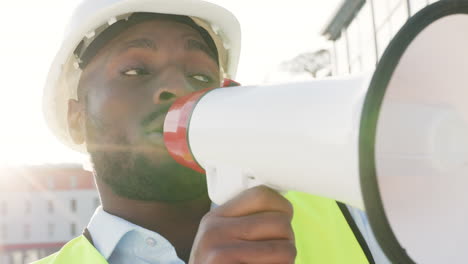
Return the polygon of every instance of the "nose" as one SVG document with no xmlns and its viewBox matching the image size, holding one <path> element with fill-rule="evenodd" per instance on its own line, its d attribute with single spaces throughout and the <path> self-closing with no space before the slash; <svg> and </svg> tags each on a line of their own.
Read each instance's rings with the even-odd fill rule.
<svg viewBox="0 0 468 264">
<path fill-rule="evenodd" d="M 169 103 L 173 101 L 177 98 L 188 94 L 194 91 L 194 90 L 191 86 L 186 79 L 184 74 L 180 72 L 172 70 L 168 70 L 158 76 L 158 80 L 155 87 L 153 94 L 153 104 L 162 104 Z"/>
</svg>

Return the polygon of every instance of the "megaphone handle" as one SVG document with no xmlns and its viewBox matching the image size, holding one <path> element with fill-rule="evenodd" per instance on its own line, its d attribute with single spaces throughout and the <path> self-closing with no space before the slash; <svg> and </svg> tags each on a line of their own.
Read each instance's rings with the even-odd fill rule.
<svg viewBox="0 0 468 264">
<path fill-rule="evenodd" d="M 219 205 L 223 204 L 237 195 L 243 191 L 256 186 L 263 185 L 264 183 L 258 180 L 251 171 L 245 169 L 235 168 L 222 167 L 218 166 L 207 166 L 205 168 L 207 180 L 208 191 L 210 198 L 215 204 Z"/>
</svg>

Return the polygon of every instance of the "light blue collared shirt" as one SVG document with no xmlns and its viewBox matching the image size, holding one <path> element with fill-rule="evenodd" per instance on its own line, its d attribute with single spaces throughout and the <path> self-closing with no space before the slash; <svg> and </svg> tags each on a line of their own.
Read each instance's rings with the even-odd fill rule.
<svg viewBox="0 0 468 264">
<path fill-rule="evenodd" d="M 183 264 L 184 262 L 178 258 L 175 248 L 171 245 L 169 241 L 157 233 L 146 229 L 131 223 L 121 218 L 105 212 L 100 205 L 96 210 L 87 227 L 92 237 L 93 241 L 95 247 L 110 264 L 121 264 L 125 263 L 140 264 Z M 385 255 L 377 242 L 368 222 L 367 215 L 361 210 L 348 206 L 349 211 L 360 231 L 367 243 L 376 264 L 391 264 Z"/>
<path fill-rule="evenodd" d="M 87 227 L 91 235 L 95 247 L 110 264 L 121 264 L 125 263 L 140 264 L 183 264 L 184 262 L 178 258 L 175 248 L 171 245 L 169 241 L 157 233 L 146 229 L 131 223 L 119 217 L 110 214 L 104 211 L 100 205 L 96 210 Z"/>
</svg>

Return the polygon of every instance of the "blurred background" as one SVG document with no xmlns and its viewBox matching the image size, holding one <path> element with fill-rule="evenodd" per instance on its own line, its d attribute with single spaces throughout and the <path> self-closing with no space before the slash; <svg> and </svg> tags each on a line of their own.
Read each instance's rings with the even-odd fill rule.
<svg viewBox="0 0 468 264">
<path fill-rule="evenodd" d="M 41 112 L 42 89 L 50 65 L 60 44 L 63 30 L 78 0 L 1 1 L 0 30 L 2 34 L 0 44 L 0 67 L 2 91 L 0 109 L 0 264 L 28 263 L 57 251 L 64 243 L 80 234 L 100 202 L 94 183 L 92 173 L 86 170 L 87 158 L 62 146 L 47 130 Z M 241 23 L 242 31 L 242 50 L 237 80 L 244 85 L 298 81 L 372 71 L 391 39 L 408 18 L 427 5 L 436 1 L 422 0 L 331 0 L 245 1 L 211 0 L 232 11 Z"/>
</svg>

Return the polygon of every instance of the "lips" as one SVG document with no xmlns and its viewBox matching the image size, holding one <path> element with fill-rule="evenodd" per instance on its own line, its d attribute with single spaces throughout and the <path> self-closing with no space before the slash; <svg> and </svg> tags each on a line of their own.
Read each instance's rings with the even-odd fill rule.
<svg viewBox="0 0 468 264">
<path fill-rule="evenodd" d="M 162 114 L 157 117 L 158 118 L 153 119 L 150 123 L 145 126 L 143 131 L 144 131 L 145 134 L 158 133 L 163 133 L 163 129 L 165 117 L 166 116 Z"/>
<path fill-rule="evenodd" d="M 141 125 L 143 134 L 146 139 L 152 144 L 160 146 L 164 146 L 164 140 L 163 136 L 164 132 L 164 123 L 166 115 L 171 105 L 168 105 L 151 113 L 142 121 Z"/>
<path fill-rule="evenodd" d="M 167 110 L 168 112 L 171 105 L 169 104 L 168 104 L 157 110 L 148 114 L 141 122 L 141 126 L 143 130 L 143 133 L 147 135 L 150 134 L 159 133 L 163 133 L 164 131 L 164 119 L 166 118 Z"/>
</svg>

